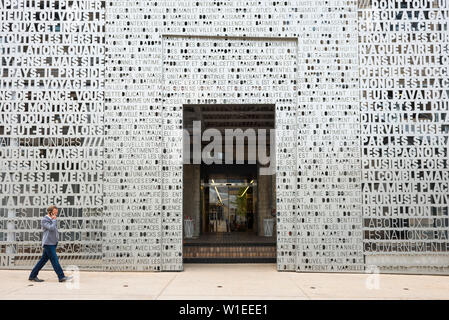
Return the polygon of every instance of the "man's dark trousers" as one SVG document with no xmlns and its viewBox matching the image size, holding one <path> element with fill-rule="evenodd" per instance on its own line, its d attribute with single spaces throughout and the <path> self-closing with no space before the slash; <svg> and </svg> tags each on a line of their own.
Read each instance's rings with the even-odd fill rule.
<svg viewBox="0 0 449 320">
<path fill-rule="evenodd" d="M 31 279 L 37 277 L 37 276 L 39 272 L 44 266 L 47 262 L 49 259 L 56 273 L 59 279 L 63 279 L 64 275 L 63 271 L 59 263 L 58 258 L 56 252 L 56 246 L 58 245 L 44 245 L 43 248 L 43 254 L 41 258 L 33 269 L 29 277 Z"/>
</svg>

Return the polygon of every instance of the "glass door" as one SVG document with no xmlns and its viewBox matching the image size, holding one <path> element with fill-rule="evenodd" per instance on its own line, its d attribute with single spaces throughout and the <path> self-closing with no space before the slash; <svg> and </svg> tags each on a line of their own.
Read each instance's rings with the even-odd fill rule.
<svg viewBox="0 0 449 320">
<path fill-rule="evenodd" d="M 255 181 L 235 183 L 217 182 L 211 179 L 210 183 L 202 183 L 203 196 L 204 202 L 202 206 L 203 210 L 203 218 L 205 221 L 203 232 L 216 233 L 254 231 L 254 212 L 253 197 L 255 190 Z"/>
<path fill-rule="evenodd" d="M 208 209 L 209 232 L 229 232 L 229 205 L 228 190 L 226 186 L 214 185 L 209 185 L 209 204 Z"/>
</svg>

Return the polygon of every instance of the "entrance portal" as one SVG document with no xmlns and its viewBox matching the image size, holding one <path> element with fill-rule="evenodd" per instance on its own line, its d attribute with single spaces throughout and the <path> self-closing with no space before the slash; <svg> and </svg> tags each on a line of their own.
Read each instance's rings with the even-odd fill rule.
<svg viewBox="0 0 449 320">
<path fill-rule="evenodd" d="M 266 131 L 266 140 L 257 142 L 258 147 L 266 145 L 268 159 L 262 159 L 257 151 L 245 150 L 245 156 L 232 162 L 232 166 L 255 164 L 257 168 L 256 214 L 254 221 L 257 231 L 251 234 L 251 240 L 232 239 L 239 242 L 239 246 L 235 246 L 228 252 L 241 252 L 240 258 L 252 259 L 262 253 L 250 250 L 242 251 L 245 245 L 262 244 L 266 230 L 271 230 L 276 237 L 270 244 L 270 259 L 277 262 L 277 270 L 294 270 L 296 266 L 297 251 L 298 173 L 298 114 L 300 96 L 298 90 L 298 38 L 270 37 L 210 36 L 204 35 L 192 36 L 164 35 L 162 39 L 163 55 L 162 63 L 163 87 L 162 160 L 161 166 L 164 171 L 162 205 L 166 213 L 162 218 L 164 256 L 168 256 L 167 250 L 177 257 L 183 257 L 185 263 L 192 257 L 199 258 L 198 252 L 204 252 L 206 245 L 192 255 L 187 242 L 196 241 L 205 237 L 204 229 L 205 219 L 201 219 L 201 172 L 209 160 L 222 160 L 221 164 L 229 164 L 227 150 L 220 151 L 208 149 L 211 139 L 218 131 L 222 138 L 225 130 L 240 129 L 240 139 L 247 130 Z M 249 232 L 214 232 L 212 236 L 224 239 L 248 236 Z M 225 250 L 223 246 L 207 252 L 218 258 L 218 251 Z M 194 120 L 202 122 L 200 132 L 191 125 Z M 183 252 L 176 251 L 177 243 L 183 246 Z M 245 147 L 243 143 L 236 142 L 235 148 Z M 221 140 L 224 146 L 229 146 L 228 141 Z M 174 235 L 183 236 L 180 242 Z M 186 147 L 188 140 L 194 145 Z M 209 127 L 213 132 L 205 132 Z M 178 193 L 182 188 L 182 198 Z M 181 199 L 183 207 L 178 206 Z M 307 74 L 303 67 L 302 73 Z"/>
<path fill-rule="evenodd" d="M 270 134 L 275 134 L 266 129 L 274 129 L 274 105 L 184 105 L 184 128 L 189 134 L 188 140 L 191 144 L 184 144 L 184 148 L 191 148 L 190 152 L 183 155 L 190 155 L 190 164 L 185 161 L 183 179 L 183 213 L 190 230 L 184 229 L 184 262 L 276 262 L 276 233 L 264 230 L 263 219 L 275 220 L 271 215 L 275 206 L 275 175 L 261 175 L 261 166 L 257 155 L 258 145 L 248 135 L 253 131 L 257 135 L 259 127 L 265 129 L 264 152 L 270 157 Z M 210 142 L 203 136 L 208 136 L 205 132 L 212 129 L 221 136 L 219 147 L 210 152 L 205 153 Z M 196 121 L 196 134 L 202 134 L 195 142 L 201 141 L 202 163 L 194 163 L 195 140 L 193 126 Z M 237 135 L 229 139 L 225 130 L 237 130 Z"/>
</svg>

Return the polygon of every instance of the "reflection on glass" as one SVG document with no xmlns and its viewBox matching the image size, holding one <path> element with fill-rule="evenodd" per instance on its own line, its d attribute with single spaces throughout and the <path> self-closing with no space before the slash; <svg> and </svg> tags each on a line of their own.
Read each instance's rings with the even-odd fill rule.
<svg viewBox="0 0 449 320">
<path fill-rule="evenodd" d="M 212 179 L 209 184 L 205 184 L 204 190 L 208 195 L 208 200 L 206 204 L 207 231 L 215 233 L 224 232 L 247 231 L 253 230 L 254 217 L 253 206 L 253 196 L 255 189 L 253 186 L 254 180 L 242 183 L 220 183 Z"/>
<path fill-rule="evenodd" d="M 226 187 L 218 187 L 214 186 L 209 188 L 209 232 L 229 232 L 229 218 L 228 191 Z"/>
</svg>

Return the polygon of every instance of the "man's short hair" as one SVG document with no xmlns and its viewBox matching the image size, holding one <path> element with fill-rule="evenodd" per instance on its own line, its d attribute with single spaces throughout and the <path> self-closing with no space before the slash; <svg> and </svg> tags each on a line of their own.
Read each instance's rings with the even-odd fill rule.
<svg viewBox="0 0 449 320">
<path fill-rule="evenodd" d="M 58 208 L 54 205 L 52 205 L 48 207 L 47 210 L 47 214 L 51 214 L 55 208 L 56 209 Z"/>
</svg>

